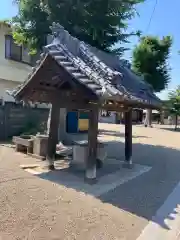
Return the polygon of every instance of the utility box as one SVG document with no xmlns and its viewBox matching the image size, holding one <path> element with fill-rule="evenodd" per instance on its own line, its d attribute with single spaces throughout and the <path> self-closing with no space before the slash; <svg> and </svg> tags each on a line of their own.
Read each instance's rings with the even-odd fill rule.
<svg viewBox="0 0 180 240">
<path fill-rule="evenodd" d="M 86 167 L 86 163 L 88 154 L 88 141 L 76 141 L 73 147 L 73 159 L 71 163 L 72 166 L 74 166 L 79 169 L 83 169 L 83 171 Z M 106 160 L 107 154 L 106 150 L 105 145 L 104 143 L 98 141 L 97 148 L 97 159 L 98 159 L 102 162 L 104 162 Z"/>
</svg>

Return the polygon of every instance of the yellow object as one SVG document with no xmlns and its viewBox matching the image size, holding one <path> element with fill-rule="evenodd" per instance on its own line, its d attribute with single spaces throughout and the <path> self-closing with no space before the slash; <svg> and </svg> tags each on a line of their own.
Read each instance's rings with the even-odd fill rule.
<svg viewBox="0 0 180 240">
<path fill-rule="evenodd" d="M 89 120 L 87 119 L 79 119 L 78 122 L 78 130 L 81 131 L 88 131 L 89 125 Z"/>
</svg>

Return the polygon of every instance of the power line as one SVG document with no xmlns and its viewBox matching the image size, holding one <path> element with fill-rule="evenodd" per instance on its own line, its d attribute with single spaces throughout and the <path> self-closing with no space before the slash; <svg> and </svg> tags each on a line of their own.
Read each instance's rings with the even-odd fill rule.
<svg viewBox="0 0 180 240">
<path fill-rule="evenodd" d="M 154 5 L 153 10 L 150 17 L 146 30 L 146 32 L 148 32 L 153 18 L 154 16 L 155 11 L 157 6 L 158 0 L 155 0 L 155 4 Z"/>
</svg>

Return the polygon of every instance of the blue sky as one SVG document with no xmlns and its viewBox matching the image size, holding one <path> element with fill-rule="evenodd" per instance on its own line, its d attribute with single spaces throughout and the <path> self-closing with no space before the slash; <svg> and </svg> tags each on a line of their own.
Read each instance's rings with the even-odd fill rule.
<svg viewBox="0 0 180 240">
<path fill-rule="evenodd" d="M 140 16 L 137 17 L 130 21 L 129 30 L 141 30 L 145 35 L 148 34 L 156 35 L 161 37 L 167 35 L 171 35 L 174 40 L 171 55 L 170 61 L 170 65 L 172 69 L 171 74 L 171 81 L 167 90 L 161 93 L 160 97 L 164 99 L 167 97 L 167 92 L 177 86 L 180 82 L 180 70 L 179 65 L 180 59 L 180 55 L 177 54 L 180 49 L 180 33 L 178 24 L 179 22 L 178 18 L 179 18 L 180 0 L 173 0 L 173 5 L 171 0 L 159 0 L 150 26 L 147 32 L 147 27 L 155 4 L 155 0 L 146 0 L 146 2 L 137 6 L 137 10 Z M 14 4 L 12 4 L 12 0 L 1 0 L 0 19 L 9 18 L 15 15 L 17 10 Z M 137 42 L 137 38 L 131 38 L 131 43 L 127 46 L 132 49 Z M 131 51 L 127 52 L 124 57 L 129 59 L 131 55 Z"/>
</svg>

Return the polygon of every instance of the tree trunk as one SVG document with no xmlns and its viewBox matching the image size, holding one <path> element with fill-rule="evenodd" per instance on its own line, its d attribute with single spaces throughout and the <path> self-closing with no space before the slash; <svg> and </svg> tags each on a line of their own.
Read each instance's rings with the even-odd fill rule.
<svg viewBox="0 0 180 240">
<path fill-rule="evenodd" d="M 147 109 L 146 111 L 146 115 L 144 123 L 145 127 L 152 127 L 152 110 L 151 109 Z"/>
<path fill-rule="evenodd" d="M 160 114 L 160 124 L 163 125 L 164 125 L 164 111 L 161 111 Z"/>
<path fill-rule="evenodd" d="M 177 130 L 178 120 L 178 115 L 175 115 L 175 132 Z"/>
</svg>

